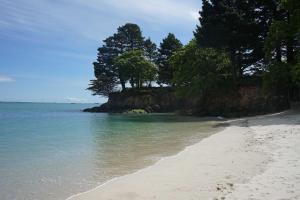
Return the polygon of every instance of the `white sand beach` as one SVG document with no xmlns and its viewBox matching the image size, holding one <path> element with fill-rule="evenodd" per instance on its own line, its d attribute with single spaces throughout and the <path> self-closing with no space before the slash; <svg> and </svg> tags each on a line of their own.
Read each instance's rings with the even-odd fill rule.
<svg viewBox="0 0 300 200">
<path fill-rule="evenodd" d="M 244 200 L 252 199 L 269 200 L 284 199 L 292 200 L 300 199 L 300 114 L 294 111 L 286 111 L 288 112 L 270 115 L 246 118 L 229 121 L 231 125 L 224 130 L 207 138 L 196 144 L 187 148 L 183 151 L 176 155 L 162 159 L 154 165 L 132 174 L 115 179 L 93 190 L 68 198 L 72 200 L 147 200 L 153 199 L 162 200 L 218 200 L 229 199 Z"/>
</svg>

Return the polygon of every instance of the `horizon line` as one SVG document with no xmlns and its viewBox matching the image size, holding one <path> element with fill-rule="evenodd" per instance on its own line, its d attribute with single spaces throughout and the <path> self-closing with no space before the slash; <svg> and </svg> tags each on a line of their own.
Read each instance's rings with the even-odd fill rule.
<svg viewBox="0 0 300 200">
<path fill-rule="evenodd" d="M 0 100 L 0 103 L 43 103 L 48 104 L 46 103 L 61 104 L 102 104 L 98 102 L 99 103 L 95 102 L 48 102 L 32 101 L 6 101 Z"/>
</svg>

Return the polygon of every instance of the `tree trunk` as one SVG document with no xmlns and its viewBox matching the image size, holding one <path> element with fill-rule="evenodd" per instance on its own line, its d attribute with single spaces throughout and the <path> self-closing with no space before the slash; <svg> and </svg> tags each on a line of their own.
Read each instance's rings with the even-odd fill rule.
<svg viewBox="0 0 300 200">
<path fill-rule="evenodd" d="M 239 50 L 237 56 L 236 64 L 237 70 L 237 74 L 238 72 L 237 76 L 238 80 L 239 78 L 240 80 L 243 75 L 242 62 L 242 57 L 241 50 Z"/>
<path fill-rule="evenodd" d="M 135 87 L 133 78 L 131 76 L 130 83 L 132 88 L 134 88 Z"/>
<path fill-rule="evenodd" d="M 277 45 L 276 48 L 276 60 L 277 62 L 281 62 L 282 60 L 281 46 L 279 45 Z"/>
<path fill-rule="evenodd" d="M 122 89 L 122 91 L 125 91 L 126 89 L 125 81 L 124 80 L 120 80 Z"/>
<path fill-rule="evenodd" d="M 235 87 L 237 84 L 237 68 L 236 64 L 235 51 L 234 49 L 231 49 L 230 54 L 232 65 L 232 76 Z"/>
<path fill-rule="evenodd" d="M 294 60 L 294 54 L 293 43 L 293 39 L 291 38 L 289 38 L 287 42 L 287 55 L 286 53 L 287 59 L 287 63 L 292 63 Z"/>
<path fill-rule="evenodd" d="M 287 59 L 287 63 L 292 63 L 294 60 L 294 48 L 293 50 L 294 45 L 294 41 L 292 36 L 289 36 L 287 39 L 287 55 L 286 53 Z M 292 23 L 290 21 L 290 14 L 288 11 L 287 16 L 287 20 L 288 24 Z"/>
</svg>

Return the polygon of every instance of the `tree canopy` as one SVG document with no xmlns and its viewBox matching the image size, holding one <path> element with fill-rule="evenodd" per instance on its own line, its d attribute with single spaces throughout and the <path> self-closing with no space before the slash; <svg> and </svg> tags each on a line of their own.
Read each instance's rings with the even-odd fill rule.
<svg viewBox="0 0 300 200">
<path fill-rule="evenodd" d="M 118 68 L 124 79 L 125 80 L 129 80 L 130 83 L 132 88 L 140 88 L 144 85 L 143 84 L 147 82 L 149 86 L 153 80 L 155 80 L 156 73 L 156 69 L 155 66 L 151 61 L 147 60 L 145 56 L 143 51 L 139 50 L 132 50 L 134 51 L 129 51 L 124 53 L 115 59 L 115 64 Z"/>
<path fill-rule="evenodd" d="M 232 64 L 232 72 L 235 77 L 242 77 L 244 73 L 252 69 L 256 70 L 260 68 L 253 68 L 253 66 L 262 64 L 264 56 L 263 48 L 264 46 L 264 42 L 268 29 L 268 23 L 270 23 L 276 9 L 276 1 L 265 1 L 255 0 L 247 1 L 225 0 L 204 0 L 202 10 L 200 13 L 200 23 L 195 32 L 195 36 L 199 45 L 200 46 L 226 50 L 229 53 Z"/>
<path fill-rule="evenodd" d="M 214 91 L 219 89 L 225 85 L 223 84 L 231 78 L 230 69 L 230 61 L 229 57 L 225 52 L 216 50 L 212 48 L 199 48 L 194 39 L 191 42 L 171 57 L 170 63 L 174 69 L 175 73 L 173 80 L 173 83 L 177 86 L 179 90 L 182 95 L 193 96 L 198 96 L 206 94 L 209 91 Z"/>
<path fill-rule="evenodd" d="M 93 63 L 96 80 L 92 80 L 88 89 L 92 91 L 94 95 L 101 95 L 106 96 L 110 93 L 118 89 L 118 86 L 121 85 L 122 90 L 125 90 L 128 79 L 119 68 L 115 63 L 116 58 L 126 52 L 136 50 L 143 51 L 145 55 L 149 60 L 153 61 L 156 59 L 157 55 L 156 45 L 149 39 L 145 40 L 142 34 L 140 27 L 138 25 L 129 23 L 118 28 L 117 32 L 103 41 L 103 46 L 98 49 L 98 56 L 97 61 Z"/>
<path fill-rule="evenodd" d="M 227 89 L 234 91 L 250 80 L 252 85 L 263 86 L 268 93 L 292 96 L 296 92 L 300 101 L 300 0 L 254 0 L 248 1 L 226 0 L 204 0 L 200 13 L 199 24 L 194 32 L 194 38 L 185 46 L 171 33 L 160 42 L 159 49 L 149 38 L 145 39 L 139 26 L 135 24 L 126 24 L 118 28 L 117 32 L 103 41 L 103 45 L 98 50 L 98 57 L 94 65 L 96 79 L 91 81 L 89 89 L 96 95 L 102 95 L 106 96 L 112 92 L 120 89 L 125 90 L 129 85 L 133 88 L 139 88 L 149 86 L 154 82 L 161 87 L 173 87 L 187 95 L 203 95 L 207 93 L 217 92 Z"/>
<path fill-rule="evenodd" d="M 159 72 L 158 82 L 161 84 L 164 84 L 168 85 L 172 84 L 171 81 L 173 77 L 173 70 L 169 63 L 169 60 L 173 54 L 177 51 L 182 47 L 182 43 L 176 38 L 174 34 L 170 33 L 169 33 L 167 37 L 163 39 L 163 40 L 160 45 L 159 52 L 158 60 L 157 61 Z"/>
</svg>

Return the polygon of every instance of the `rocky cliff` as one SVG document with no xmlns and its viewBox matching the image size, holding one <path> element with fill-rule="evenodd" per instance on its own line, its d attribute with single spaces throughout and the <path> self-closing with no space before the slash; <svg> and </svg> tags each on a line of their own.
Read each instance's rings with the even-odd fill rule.
<svg viewBox="0 0 300 200">
<path fill-rule="evenodd" d="M 118 92 L 110 94 L 108 102 L 98 107 L 84 110 L 90 112 L 124 112 L 129 110 L 138 109 L 143 109 L 149 112 L 172 112 L 180 108 L 180 103 L 179 98 L 177 98 L 173 89 L 169 88 L 144 88 L 146 89 L 136 90 L 132 89 L 124 92 Z"/>
<path fill-rule="evenodd" d="M 276 95 L 278 96 L 271 95 L 267 95 L 258 87 L 242 87 L 236 92 L 229 92 L 221 94 L 212 94 L 208 96 L 203 100 L 202 98 L 190 107 L 183 109 L 194 114 L 199 115 L 211 115 L 218 116 L 235 117 L 248 116 L 260 114 L 272 113 L 281 111 L 291 108 L 288 99 L 284 96 Z"/>
<path fill-rule="evenodd" d="M 98 107 L 84 110 L 87 112 L 124 112 L 135 109 L 142 109 L 148 112 L 156 112 L 160 113 L 165 112 L 178 112 L 182 114 L 208 116 L 225 116 L 229 117 L 262 114 L 281 111 L 289 108 L 289 103 L 287 98 L 283 96 L 275 96 L 265 95 L 259 87 L 242 87 L 235 92 L 229 92 L 221 94 L 213 94 L 203 97 L 182 99 L 178 97 L 172 88 L 148 88 L 140 90 L 130 90 L 123 92 L 112 93 L 109 97 L 108 102 Z"/>
</svg>

